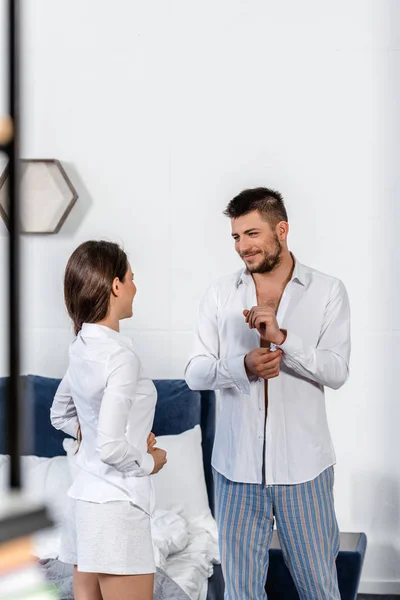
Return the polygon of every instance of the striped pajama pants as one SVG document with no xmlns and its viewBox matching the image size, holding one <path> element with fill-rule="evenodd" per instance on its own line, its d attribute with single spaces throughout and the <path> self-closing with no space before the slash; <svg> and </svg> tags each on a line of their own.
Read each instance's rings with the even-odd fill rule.
<svg viewBox="0 0 400 600">
<path fill-rule="evenodd" d="M 265 588 L 269 559 L 269 551 L 275 518 L 284 560 L 289 569 L 301 600 L 340 600 L 336 568 L 336 558 L 339 551 L 339 531 L 335 515 L 333 493 L 334 470 L 331 466 L 314 480 L 299 485 L 278 485 L 267 487 L 257 484 L 236 483 L 229 480 L 214 470 L 216 497 L 216 515 L 218 524 L 222 565 L 225 581 L 225 600 L 267 600 Z"/>
</svg>

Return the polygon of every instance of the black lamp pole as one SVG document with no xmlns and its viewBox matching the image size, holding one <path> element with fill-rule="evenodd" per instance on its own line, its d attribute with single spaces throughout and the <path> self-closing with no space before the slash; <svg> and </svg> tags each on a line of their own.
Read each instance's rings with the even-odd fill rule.
<svg viewBox="0 0 400 600">
<path fill-rule="evenodd" d="M 6 146 L 9 162 L 8 190 L 9 196 L 9 251 L 8 255 L 9 269 L 8 277 L 9 309 L 9 375 L 6 405 L 7 412 L 8 442 L 8 452 L 10 456 L 10 487 L 16 489 L 21 488 L 20 459 L 19 413 L 21 407 L 20 378 L 20 261 L 19 171 L 19 127 L 20 123 L 19 62 L 20 58 L 19 39 L 19 0 L 8 0 L 8 65 L 9 87 L 8 92 L 9 110 L 13 131 L 12 137 Z"/>
<path fill-rule="evenodd" d="M 19 138 L 20 125 L 19 84 L 20 65 L 19 34 L 19 0 L 7 0 L 8 44 L 8 87 L 9 115 L 0 119 L 0 150 L 8 156 L 9 238 L 8 266 L 9 332 L 9 375 L 6 399 L 6 435 L 10 460 L 9 488 L 18 492 L 21 487 L 21 470 L 20 465 L 21 445 L 20 431 L 22 399 L 20 385 L 20 251 Z M 13 500 L 14 496 L 9 494 L 10 501 L 0 504 L 0 543 L 27 536 L 40 529 L 46 528 L 52 525 L 45 507 Z M 21 495 L 17 492 L 16 497 L 22 500 Z"/>
</svg>

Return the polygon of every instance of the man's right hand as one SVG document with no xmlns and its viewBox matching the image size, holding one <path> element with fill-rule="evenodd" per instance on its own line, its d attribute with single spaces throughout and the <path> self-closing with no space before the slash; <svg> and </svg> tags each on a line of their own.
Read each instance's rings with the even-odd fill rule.
<svg viewBox="0 0 400 600">
<path fill-rule="evenodd" d="M 244 360 L 247 374 L 250 375 L 255 375 L 264 379 L 271 379 L 277 377 L 280 372 L 280 363 L 282 356 L 282 350 L 278 349 L 274 351 L 271 351 L 267 348 L 256 348 L 246 355 Z"/>
<path fill-rule="evenodd" d="M 166 451 L 158 448 L 153 449 L 148 452 L 153 456 L 153 457 L 155 464 L 154 468 L 151 474 L 155 474 L 159 472 L 165 465 L 167 462 L 167 455 Z"/>
</svg>

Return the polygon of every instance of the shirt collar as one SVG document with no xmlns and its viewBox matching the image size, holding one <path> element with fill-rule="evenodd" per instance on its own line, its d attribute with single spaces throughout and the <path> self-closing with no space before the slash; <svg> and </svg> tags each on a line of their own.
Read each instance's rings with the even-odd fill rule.
<svg viewBox="0 0 400 600">
<path fill-rule="evenodd" d="M 108 338 L 113 339 L 117 341 L 122 345 L 126 347 L 131 348 L 133 344 L 131 338 L 124 335 L 110 328 L 105 326 L 92 323 L 84 323 L 80 332 L 83 337 L 96 338 Z"/>
<path fill-rule="evenodd" d="M 295 280 L 306 287 L 309 283 L 311 274 L 311 270 L 305 265 L 301 264 L 292 254 L 295 264 L 291 280 Z"/>
<path fill-rule="evenodd" d="M 292 255 L 294 262 L 294 267 L 291 279 L 291 281 L 295 281 L 299 283 L 304 286 L 307 286 L 310 280 L 310 268 L 298 261 L 292 253 Z M 252 276 L 247 269 L 248 268 L 243 268 L 238 274 L 237 287 L 242 283 L 248 284 L 252 280 Z"/>
</svg>

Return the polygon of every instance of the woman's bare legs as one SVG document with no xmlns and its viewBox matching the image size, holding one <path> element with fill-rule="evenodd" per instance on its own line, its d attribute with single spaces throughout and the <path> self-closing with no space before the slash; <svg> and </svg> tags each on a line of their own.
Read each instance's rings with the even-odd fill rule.
<svg viewBox="0 0 400 600">
<path fill-rule="evenodd" d="M 98 577 L 103 600 L 153 600 L 154 574 L 136 575 L 119 575 L 99 574 Z"/>
<path fill-rule="evenodd" d="M 79 572 L 76 566 L 74 566 L 73 584 L 74 590 L 74 596 L 75 600 L 103 600 L 100 587 L 98 574 L 92 573 Z"/>
</svg>

